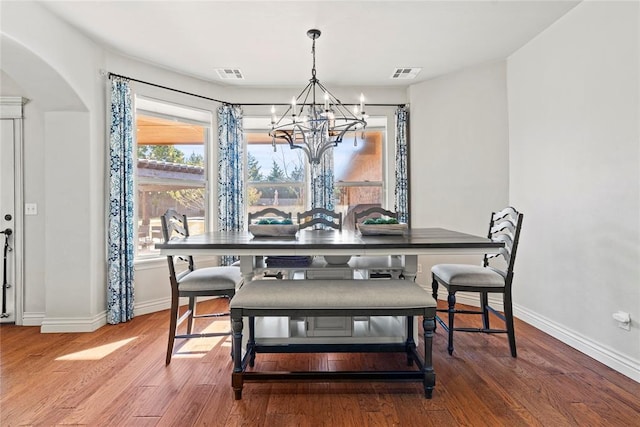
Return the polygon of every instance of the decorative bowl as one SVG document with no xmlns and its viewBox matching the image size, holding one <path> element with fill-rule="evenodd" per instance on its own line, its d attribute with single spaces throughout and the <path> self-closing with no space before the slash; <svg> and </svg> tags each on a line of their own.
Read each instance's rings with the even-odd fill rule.
<svg viewBox="0 0 640 427">
<path fill-rule="evenodd" d="M 256 237 L 288 237 L 293 236 L 297 233 L 298 229 L 298 224 L 249 224 L 249 231 Z"/>
<path fill-rule="evenodd" d="M 348 263 L 352 256 L 348 255 L 334 255 L 330 256 L 325 254 L 324 259 L 328 265 L 344 265 Z"/>
<path fill-rule="evenodd" d="M 406 223 L 394 224 L 364 224 L 358 223 L 357 226 L 358 229 L 362 235 L 402 235 L 406 233 L 408 229 L 408 225 Z"/>
</svg>

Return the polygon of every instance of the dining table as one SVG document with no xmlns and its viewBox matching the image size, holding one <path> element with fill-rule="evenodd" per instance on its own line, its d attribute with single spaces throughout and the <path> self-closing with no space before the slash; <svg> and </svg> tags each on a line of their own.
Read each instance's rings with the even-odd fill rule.
<svg viewBox="0 0 640 427">
<path fill-rule="evenodd" d="M 268 269 L 264 262 L 265 257 L 308 256 L 317 260 L 323 256 L 350 256 L 351 260 L 345 266 L 321 265 L 327 268 L 324 277 L 333 269 L 355 270 L 363 266 L 361 260 L 371 257 L 375 259 L 387 258 L 386 266 L 393 264 L 393 268 L 401 268 L 402 277 L 408 280 L 415 280 L 418 272 L 418 257 L 422 255 L 465 254 L 475 254 L 496 253 L 504 246 L 502 242 L 493 241 L 488 238 L 453 230 L 432 227 L 430 228 L 407 228 L 402 234 L 382 235 L 363 235 L 360 231 L 341 230 L 325 230 L 303 229 L 290 236 L 255 236 L 247 231 L 215 231 L 186 237 L 176 238 L 155 245 L 163 255 L 224 256 L 238 256 L 240 260 L 240 268 L 245 284 L 260 277 L 260 272 Z M 391 330 L 380 334 L 386 336 L 372 338 L 368 332 L 362 337 L 350 336 L 325 338 L 334 342 L 342 340 L 356 341 L 379 340 L 403 340 L 404 336 Z M 284 342 L 290 342 L 294 334 L 293 320 L 285 322 Z M 347 319 L 342 333 L 351 334 L 349 320 Z M 265 323 L 264 330 L 268 334 L 272 333 L 273 326 Z M 262 323 L 258 322 L 256 335 L 261 335 Z M 309 340 L 309 331 L 302 333 L 302 340 Z M 311 268 L 318 266 L 315 261 Z M 376 268 L 374 264 L 367 268 Z"/>
<path fill-rule="evenodd" d="M 256 269 L 265 267 L 261 264 L 263 256 L 276 256 L 388 256 L 401 257 L 403 261 L 403 276 L 411 280 L 416 277 L 418 268 L 418 256 L 438 254 L 475 254 L 496 253 L 503 246 L 502 242 L 492 241 L 488 238 L 453 230 L 432 227 L 430 228 L 409 228 L 401 234 L 383 235 L 363 235 L 359 231 L 341 230 L 323 230 L 303 229 L 290 236 L 256 237 L 247 231 L 216 231 L 175 239 L 154 245 L 165 255 L 231 255 L 240 257 L 240 267 L 245 281 L 250 281 L 254 279 Z"/>
</svg>

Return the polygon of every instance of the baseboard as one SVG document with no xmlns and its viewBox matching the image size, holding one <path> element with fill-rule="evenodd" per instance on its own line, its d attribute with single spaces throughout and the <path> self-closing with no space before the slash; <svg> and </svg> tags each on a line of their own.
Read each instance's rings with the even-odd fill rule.
<svg viewBox="0 0 640 427">
<path fill-rule="evenodd" d="M 170 309 L 171 298 L 162 298 L 160 299 L 152 300 L 134 304 L 134 316 L 138 316 L 142 315 L 149 314 L 159 311 Z"/>
<path fill-rule="evenodd" d="M 46 318 L 45 313 L 35 312 L 25 312 L 23 315 L 23 321 L 22 326 L 40 326 L 43 333 L 89 332 L 93 332 L 106 324 L 106 311 L 93 318 Z M 134 317 L 170 309 L 170 298 L 162 298 L 155 300 L 147 301 L 134 304 Z M 181 298 L 180 304 L 184 305 L 188 303 L 188 299 Z M 203 301 L 216 297 L 200 297 L 198 301 Z"/>
<path fill-rule="evenodd" d="M 42 312 L 23 312 L 22 326 L 41 326 L 42 322 L 46 314 Z"/>
<path fill-rule="evenodd" d="M 640 360 L 629 357 L 590 339 L 582 335 L 525 308 L 514 304 L 514 316 L 523 321 L 600 362 L 614 370 L 640 383 Z"/>
<path fill-rule="evenodd" d="M 542 331 L 581 352 L 639 383 L 640 381 L 640 360 L 636 360 L 600 344 L 545 317 L 514 303 L 513 308 L 515 317 Z M 477 294 L 466 294 L 460 291 L 456 296 L 456 303 L 479 307 L 479 300 Z M 489 304 L 498 311 L 503 311 L 502 299 L 489 296 Z M 447 301 L 447 291 L 438 293 L 438 298 Z"/>
<path fill-rule="evenodd" d="M 40 325 L 42 333 L 59 333 L 82 332 L 92 332 L 107 324 L 106 319 L 106 311 L 90 318 L 65 318 L 43 317 Z"/>
<path fill-rule="evenodd" d="M 456 303 L 467 305 L 474 307 L 479 307 L 480 303 L 478 294 L 461 292 L 456 292 Z M 488 301 L 490 306 L 499 311 L 503 311 L 503 302 L 501 296 L 498 298 L 495 296 L 489 295 Z M 441 300 L 447 301 L 448 294 L 445 290 L 439 289 L 438 295 L 438 299 Z"/>
<path fill-rule="evenodd" d="M 170 308 L 171 298 L 162 298 L 160 299 L 152 300 L 134 304 L 134 316 L 138 316 L 152 313 L 164 310 L 169 310 Z M 197 302 L 210 300 L 219 297 L 198 297 Z M 188 298 L 180 298 L 180 305 L 188 305 Z"/>
</svg>

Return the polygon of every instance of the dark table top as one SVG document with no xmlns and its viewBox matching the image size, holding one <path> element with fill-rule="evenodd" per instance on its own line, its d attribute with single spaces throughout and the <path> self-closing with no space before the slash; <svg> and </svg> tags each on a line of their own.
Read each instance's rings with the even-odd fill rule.
<svg viewBox="0 0 640 427">
<path fill-rule="evenodd" d="M 354 254 L 366 255 L 371 254 L 382 254 L 413 255 L 433 253 L 476 253 L 495 252 L 504 245 L 500 242 L 493 242 L 487 238 L 440 228 L 411 228 L 403 235 L 376 235 L 364 236 L 357 232 L 326 230 L 299 230 L 295 237 L 254 237 L 248 231 L 234 232 L 211 232 L 186 238 L 172 240 L 166 243 L 156 243 L 156 248 L 166 255 L 193 254 L 238 255 L 268 255 L 272 254 L 287 255 Z"/>
</svg>

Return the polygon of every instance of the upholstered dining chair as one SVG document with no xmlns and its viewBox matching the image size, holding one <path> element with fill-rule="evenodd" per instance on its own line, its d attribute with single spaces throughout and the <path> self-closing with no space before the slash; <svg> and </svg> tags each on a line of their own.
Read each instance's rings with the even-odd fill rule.
<svg viewBox="0 0 640 427">
<path fill-rule="evenodd" d="M 289 212 L 285 212 L 276 208 L 269 207 L 255 212 L 248 212 L 248 224 L 251 225 L 252 221 L 261 219 L 266 217 L 275 219 L 279 218 L 286 219 L 292 219 L 292 214 Z"/>
<path fill-rule="evenodd" d="M 263 209 L 256 212 L 248 212 L 248 225 L 251 225 L 254 220 L 259 220 L 264 218 L 279 219 L 287 219 L 291 220 L 292 216 L 291 212 L 285 212 L 276 208 L 270 207 Z M 270 278 L 283 279 L 286 275 L 286 273 L 282 271 L 266 271 L 263 277 Z M 281 260 L 287 257 L 279 257 Z M 239 262 L 233 264 L 239 266 Z M 264 259 L 262 256 L 260 259 Z M 291 257 L 292 259 L 297 257 Z"/>
<path fill-rule="evenodd" d="M 297 216 L 300 230 L 301 229 L 312 227 L 319 224 L 325 227 L 332 228 L 342 232 L 342 212 L 337 212 L 322 208 L 314 208 L 312 209 L 298 213 Z"/>
<path fill-rule="evenodd" d="M 402 270 L 401 266 L 392 268 L 392 256 L 359 256 L 355 263 L 360 270 L 365 271 L 368 278 L 398 278 L 402 277 Z M 357 224 L 362 224 L 366 219 L 384 217 L 398 219 L 397 213 L 386 209 L 380 206 L 374 206 L 363 210 L 354 212 L 354 218 L 357 230 Z"/>
<path fill-rule="evenodd" d="M 175 339 L 199 338 L 203 337 L 226 336 L 231 334 L 230 330 L 226 332 L 192 333 L 195 318 L 228 316 L 230 313 L 212 313 L 197 315 L 196 310 L 197 297 L 205 296 L 210 297 L 225 297 L 231 299 L 242 282 L 242 278 L 239 267 L 231 266 L 208 267 L 196 269 L 192 256 L 172 256 L 167 256 L 171 289 L 171 303 L 169 333 L 166 361 L 167 366 L 171 361 Z M 162 231 L 165 243 L 176 237 L 189 237 L 189 232 L 187 216 L 170 209 L 161 216 Z M 179 317 L 179 297 L 188 297 L 188 309 Z M 186 333 L 178 334 L 178 327 L 186 320 Z"/>
<path fill-rule="evenodd" d="M 379 206 L 374 206 L 367 209 L 360 211 L 356 211 L 354 214 L 355 222 L 356 224 L 364 222 L 365 219 L 371 218 L 375 216 L 378 217 L 382 216 L 397 219 L 397 213 L 383 208 Z"/>
<path fill-rule="evenodd" d="M 433 297 L 437 299 L 439 284 L 443 285 L 448 291 L 448 308 L 437 311 L 448 313 L 448 325 L 438 318 L 441 324 L 448 333 L 448 351 L 451 355 L 454 349 L 453 342 L 454 331 L 464 332 L 507 333 L 512 358 L 517 356 L 512 305 L 512 287 L 514 272 L 514 266 L 523 218 L 523 214 L 512 207 L 508 207 L 500 211 L 492 213 L 490 220 L 488 236 L 491 240 L 503 242 L 505 246 L 496 254 L 485 254 L 481 266 L 461 264 L 439 264 L 432 267 L 432 283 Z M 455 309 L 457 291 L 479 293 L 480 310 L 467 310 Z M 454 326 L 454 319 L 456 313 L 477 314 L 482 315 L 482 328 L 467 328 Z M 488 294 L 502 294 L 504 314 L 491 307 L 488 300 Z M 490 328 L 489 311 L 505 322 L 505 329 Z M 501 257 L 501 265 L 495 265 Z"/>
</svg>

